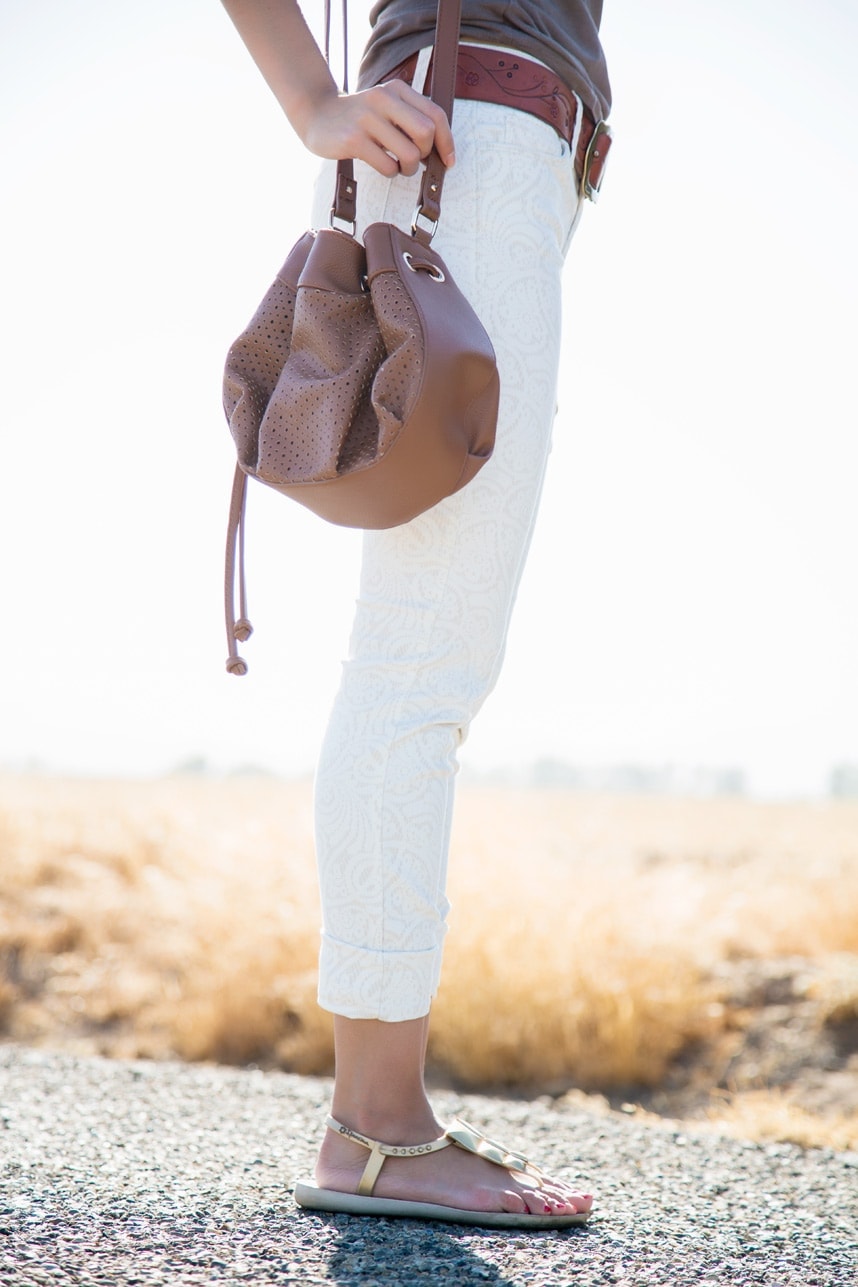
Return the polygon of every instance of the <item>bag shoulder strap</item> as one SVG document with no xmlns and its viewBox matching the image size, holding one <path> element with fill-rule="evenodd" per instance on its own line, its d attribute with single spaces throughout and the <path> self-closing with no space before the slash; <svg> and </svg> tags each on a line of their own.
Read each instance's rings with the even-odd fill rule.
<svg viewBox="0 0 858 1287">
<path fill-rule="evenodd" d="M 429 97 L 446 113 L 448 120 L 452 122 L 458 45 L 461 20 L 461 0 L 438 0 L 435 41 Z M 440 202 L 446 168 L 434 146 L 425 164 L 419 196 L 412 223 L 412 234 L 427 246 L 434 235 L 440 216 Z M 336 188 L 330 217 L 354 226 L 356 218 L 356 185 L 352 160 L 338 162 Z M 347 93 L 348 81 L 345 27 L 347 22 L 347 0 L 342 0 L 344 33 L 344 61 L 343 90 Z M 325 1 L 325 52 L 329 62 L 330 22 L 330 0 Z M 419 223 L 420 218 L 428 222 L 428 228 Z"/>
<path fill-rule="evenodd" d="M 342 0 L 342 41 L 343 65 L 342 88 L 344 92 L 348 93 L 348 27 L 347 0 Z M 330 69 L 331 5 L 331 0 L 325 0 L 324 15 L 324 49 L 325 59 Z"/>
<path fill-rule="evenodd" d="M 436 22 L 436 35 L 429 97 L 446 112 L 448 121 L 452 122 L 456 78 L 457 56 L 461 19 L 461 0 L 438 0 L 438 10 Z M 446 168 L 434 146 L 425 164 L 420 192 L 412 223 L 412 234 L 425 244 L 429 244 L 436 229 L 440 216 L 440 202 Z M 432 227 L 427 230 L 418 224 L 420 218 L 426 219 Z"/>
</svg>

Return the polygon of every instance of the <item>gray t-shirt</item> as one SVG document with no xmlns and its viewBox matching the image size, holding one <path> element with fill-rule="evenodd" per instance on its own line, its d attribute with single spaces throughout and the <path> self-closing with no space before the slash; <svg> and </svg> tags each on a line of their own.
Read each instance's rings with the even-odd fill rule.
<svg viewBox="0 0 858 1287">
<path fill-rule="evenodd" d="M 571 89 L 577 92 L 597 120 L 607 117 L 611 103 L 611 92 L 605 59 L 599 36 L 603 0 L 549 0 L 545 3 L 490 3 L 462 0 L 461 38 L 476 43 L 509 46 L 546 63 Z M 370 12 L 372 31 L 360 69 L 359 88 L 378 83 L 401 62 L 433 40 L 438 4 L 421 0 L 378 0 Z"/>
</svg>

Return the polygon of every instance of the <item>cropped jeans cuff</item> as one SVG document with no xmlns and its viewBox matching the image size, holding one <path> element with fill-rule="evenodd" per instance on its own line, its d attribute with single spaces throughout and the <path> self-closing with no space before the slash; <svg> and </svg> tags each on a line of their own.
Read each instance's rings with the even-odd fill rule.
<svg viewBox="0 0 858 1287">
<path fill-rule="evenodd" d="M 348 944 L 323 933 L 320 956 L 318 1004 L 324 1009 L 349 1019 L 373 1019 L 388 1022 L 400 1022 L 424 1017 L 429 1011 L 440 973 L 442 950 L 440 946 L 424 950 L 406 952 L 373 950 Z"/>
</svg>

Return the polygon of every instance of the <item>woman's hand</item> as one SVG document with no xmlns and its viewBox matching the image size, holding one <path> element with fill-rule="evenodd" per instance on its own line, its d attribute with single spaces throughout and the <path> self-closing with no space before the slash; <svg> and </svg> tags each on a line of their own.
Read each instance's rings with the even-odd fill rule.
<svg viewBox="0 0 858 1287">
<path fill-rule="evenodd" d="M 307 148 L 321 157 L 333 159 L 361 159 L 385 176 L 414 175 L 434 145 L 446 166 L 454 165 L 455 155 L 452 135 L 446 115 L 440 107 L 401 80 L 396 79 L 353 94 L 326 93 L 308 105 L 295 123 L 299 134 Z"/>
<path fill-rule="evenodd" d="M 434 144 L 447 167 L 454 163 L 453 141 L 446 115 L 438 106 L 398 78 L 358 93 L 341 94 L 295 0 L 222 0 L 226 10 L 288 118 L 305 145 L 317 155 L 331 159 L 361 159 L 386 176 L 413 175 Z"/>
</svg>

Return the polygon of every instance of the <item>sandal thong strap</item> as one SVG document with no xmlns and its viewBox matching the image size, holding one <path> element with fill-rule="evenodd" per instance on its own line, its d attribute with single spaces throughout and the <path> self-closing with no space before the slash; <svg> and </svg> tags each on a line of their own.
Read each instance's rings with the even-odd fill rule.
<svg viewBox="0 0 858 1287">
<path fill-rule="evenodd" d="M 366 1136 L 344 1125 L 329 1115 L 325 1118 L 327 1126 L 369 1150 L 370 1155 L 358 1185 L 357 1194 L 370 1197 L 386 1157 L 410 1157 L 424 1155 L 441 1150 L 453 1144 L 508 1170 L 529 1173 L 537 1178 L 542 1176 L 540 1169 L 521 1154 L 507 1149 L 489 1138 L 461 1118 L 456 1118 L 443 1136 L 427 1143 L 412 1145 L 389 1145 Z"/>
<path fill-rule="evenodd" d="M 458 1146 L 500 1166 L 511 1171 L 527 1172 L 536 1177 L 541 1177 L 543 1173 L 538 1166 L 521 1154 L 510 1150 L 491 1139 L 461 1118 L 456 1118 L 447 1130 L 446 1137 Z"/>
</svg>

